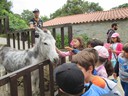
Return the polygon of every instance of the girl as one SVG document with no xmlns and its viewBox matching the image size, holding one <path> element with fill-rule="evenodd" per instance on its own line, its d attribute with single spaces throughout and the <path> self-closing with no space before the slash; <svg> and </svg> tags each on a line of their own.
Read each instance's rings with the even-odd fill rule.
<svg viewBox="0 0 128 96">
<path fill-rule="evenodd" d="M 109 54 L 107 49 L 103 46 L 97 46 L 93 48 L 96 49 L 99 55 L 98 62 L 96 64 L 95 68 L 98 76 L 100 76 L 106 78 L 109 76 L 111 76 L 114 70 L 110 60 L 108 60 Z"/>
<path fill-rule="evenodd" d="M 80 49 L 80 51 L 84 49 L 85 47 L 84 41 L 82 37 L 76 37 L 74 38 L 73 38 L 70 44 L 72 47 L 73 48 L 69 47 L 65 47 L 66 50 L 68 50 L 68 52 L 64 52 L 58 49 L 56 49 L 58 54 L 62 57 L 64 57 L 72 55 L 78 52 L 75 51 L 79 51 Z M 74 51 L 74 49 L 75 49 L 75 50 Z"/>
<path fill-rule="evenodd" d="M 123 52 L 119 54 L 121 55 L 118 56 L 119 66 L 119 76 L 121 80 L 121 84 L 123 88 L 125 95 L 126 96 L 128 96 L 128 43 L 126 43 L 123 48 Z"/>
<path fill-rule="evenodd" d="M 117 60 L 116 60 L 118 55 L 122 52 L 122 47 L 123 47 L 122 43 L 119 42 L 121 42 L 120 37 L 118 33 L 113 33 L 111 37 L 112 42 L 110 46 L 109 53 L 110 51 L 110 59 L 112 63 L 113 67 L 114 68 L 116 64 Z"/>
</svg>

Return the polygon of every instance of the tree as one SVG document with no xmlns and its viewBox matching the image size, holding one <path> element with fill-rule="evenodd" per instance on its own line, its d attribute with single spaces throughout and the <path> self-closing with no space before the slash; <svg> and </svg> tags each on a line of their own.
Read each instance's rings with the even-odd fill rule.
<svg viewBox="0 0 128 96">
<path fill-rule="evenodd" d="M 125 3 L 116 7 L 111 8 L 113 9 L 122 8 L 128 7 L 128 3 Z"/>
<path fill-rule="evenodd" d="M 28 23 L 30 20 L 31 19 L 33 18 L 33 12 L 28 10 L 23 10 L 23 12 L 21 14 L 22 19 L 23 19 Z"/>
<path fill-rule="evenodd" d="M 17 30 L 24 29 L 28 28 L 28 26 L 25 21 L 26 20 L 24 20 L 19 16 L 21 15 L 14 14 L 7 11 L 4 11 L 5 15 L 9 16 L 9 26 L 10 30 Z"/>
<path fill-rule="evenodd" d="M 56 11 L 54 11 L 56 12 L 52 14 L 51 13 L 50 18 L 54 18 L 57 17 L 70 15 L 79 14 L 90 12 L 98 11 L 102 11 L 104 9 L 100 7 L 98 3 L 91 2 L 87 2 L 86 0 L 86 2 L 83 0 L 67 0 L 67 3 L 63 5 L 64 6 Z"/>
<path fill-rule="evenodd" d="M 6 11 L 11 12 L 11 10 L 10 10 L 12 6 L 12 2 L 7 0 L 1 0 L 0 3 L 0 14 L 1 16 L 4 15 L 5 10 Z"/>
<path fill-rule="evenodd" d="M 99 3 L 89 2 L 87 1 L 83 3 L 82 7 L 83 9 L 83 13 L 88 12 L 86 13 L 98 11 L 103 11 L 103 9 L 100 5 L 99 7 Z"/>
<path fill-rule="evenodd" d="M 49 20 L 50 19 L 46 16 L 41 16 L 41 18 L 43 21 L 44 22 Z"/>
</svg>

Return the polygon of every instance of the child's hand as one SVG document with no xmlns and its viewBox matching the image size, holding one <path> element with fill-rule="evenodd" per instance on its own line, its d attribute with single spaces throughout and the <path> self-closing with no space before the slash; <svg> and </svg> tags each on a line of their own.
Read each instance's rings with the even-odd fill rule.
<svg viewBox="0 0 128 96">
<path fill-rule="evenodd" d="M 67 49 L 65 50 L 71 51 L 74 49 L 68 46 L 64 48 Z"/>
</svg>

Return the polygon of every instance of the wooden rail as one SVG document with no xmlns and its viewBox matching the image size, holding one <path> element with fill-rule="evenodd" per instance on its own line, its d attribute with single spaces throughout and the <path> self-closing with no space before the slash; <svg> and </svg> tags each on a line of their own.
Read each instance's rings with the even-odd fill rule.
<svg viewBox="0 0 128 96">
<path fill-rule="evenodd" d="M 18 86 L 16 82 L 17 82 L 18 78 L 23 77 L 24 91 L 24 96 L 32 96 L 32 92 L 31 77 L 31 72 L 32 72 L 38 69 L 39 71 L 39 85 L 40 95 L 38 96 L 47 96 L 45 95 L 44 84 L 44 71 L 43 67 L 48 65 L 49 67 L 49 78 L 50 76 L 49 81 L 50 79 L 49 84 L 50 82 L 49 86 L 50 84 L 49 88 L 50 86 L 50 92 L 49 96 L 54 96 L 54 87 L 53 72 L 53 68 L 52 63 L 48 60 L 41 63 L 32 65 L 31 65 L 16 71 L 8 74 L 2 77 L 0 77 L 0 86 L 2 86 L 8 83 L 10 83 L 10 92 L 11 96 L 18 96 Z"/>
</svg>

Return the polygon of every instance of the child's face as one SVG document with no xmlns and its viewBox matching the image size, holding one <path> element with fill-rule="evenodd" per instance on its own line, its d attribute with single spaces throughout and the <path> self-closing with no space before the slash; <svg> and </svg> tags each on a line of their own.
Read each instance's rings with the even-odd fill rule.
<svg viewBox="0 0 128 96">
<path fill-rule="evenodd" d="M 85 81 L 87 84 L 90 80 L 90 76 L 92 75 L 92 70 L 88 69 L 90 70 L 87 70 L 83 67 L 78 64 L 77 65 L 83 73 L 84 75 Z"/>
<path fill-rule="evenodd" d="M 115 42 L 117 42 L 117 37 L 112 37 L 112 41 Z"/>
<path fill-rule="evenodd" d="M 75 39 L 73 39 L 72 42 L 73 42 L 73 46 L 74 48 L 78 48 L 80 45 L 80 44 L 79 40 Z"/>
<path fill-rule="evenodd" d="M 124 54 L 125 58 L 128 58 L 128 52 L 125 52 L 124 50 Z"/>
<path fill-rule="evenodd" d="M 88 43 L 87 48 L 92 48 L 91 44 L 89 44 Z"/>
</svg>

